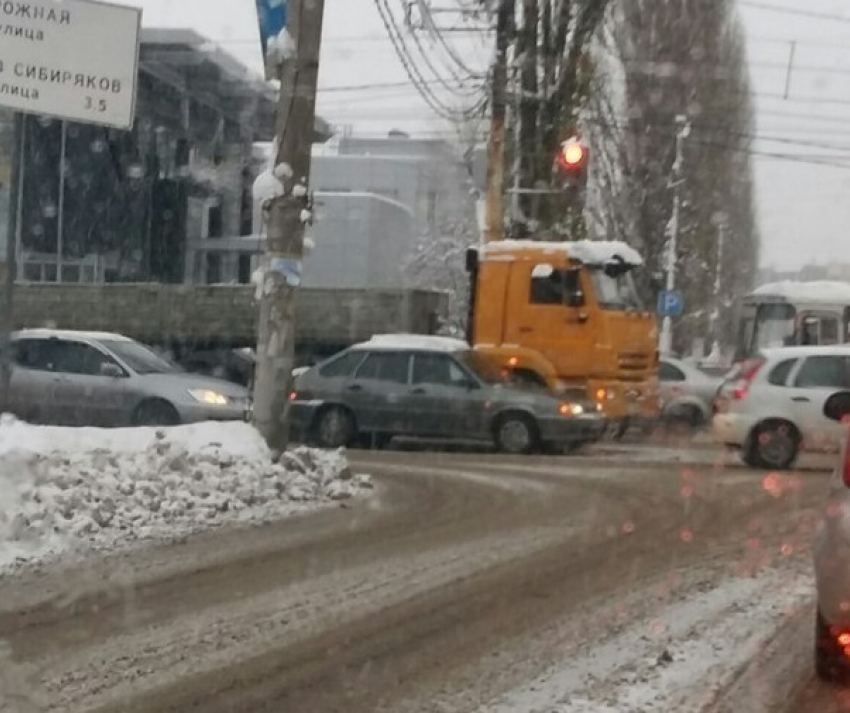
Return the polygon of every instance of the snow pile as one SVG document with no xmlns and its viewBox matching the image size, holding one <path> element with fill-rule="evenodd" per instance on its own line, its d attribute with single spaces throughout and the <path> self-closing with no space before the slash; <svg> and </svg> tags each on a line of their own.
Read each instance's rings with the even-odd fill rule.
<svg viewBox="0 0 850 713">
<path fill-rule="evenodd" d="M 258 432 L 245 423 L 208 423 L 165 429 L 144 428 L 107 430 L 35 427 L 4 417 L 0 423 L 0 565 L 16 558 L 27 559 L 74 549 L 106 549 L 140 540 L 167 540 L 231 522 L 260 522 L 278 518 L 309 506 L 349 499 L 372 487 L 369 477 L 352 475 L 341 453 L 295 448 L 275 461 Z"/>
</svg>

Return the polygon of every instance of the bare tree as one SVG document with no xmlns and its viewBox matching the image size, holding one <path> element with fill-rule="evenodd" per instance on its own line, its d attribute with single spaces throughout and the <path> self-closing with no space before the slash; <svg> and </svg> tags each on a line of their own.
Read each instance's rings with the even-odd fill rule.
<svg viewBox="0 0 850 713">
<path fill-rule="evenodd" d="M 757 263 L 759 239 L 755 216 L 750 149 L 754 124 L 744 39 L 732 0 L 635 0 L 613 6 L 599 44 L 596 84 L 586 122 L 593 137 L 595 161 L 590 216 L 596 226 L 611 236 L 624 237 L 644 252 L 650 274 L 661 275 L 672 207 L 672 179 L 678 116 L 686 116 L 693 128 L 685 145 L 680 190 L 683 198 L 677 259 L 678 285 L 685 293 L 687 313 L 678 325 L 677 344 L 688 345 L 694 336 L 706 334 L 710 326 L 727 336 L 732 323 L 732 301 L 723 296 L 740 294 L 751 286 Z M 642 287 L 648 299 L 654 299 L 654 289 L 647 278 Z M 733 250 L 719 251 L 718 238 L 722 233 Z"/>
</svg>

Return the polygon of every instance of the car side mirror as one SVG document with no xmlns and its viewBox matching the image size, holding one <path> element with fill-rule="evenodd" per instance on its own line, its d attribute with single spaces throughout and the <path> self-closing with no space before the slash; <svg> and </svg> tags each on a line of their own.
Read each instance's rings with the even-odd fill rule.
<svg viewBox="0 0 850 713">
<path fill-rule="evenodd" d="M 112 378 L 120 378 L 124 376 L 123 370 L 117 365 L 110 362 L 100 364 L 100 375 Z"/>
<path fill-rule="evenodd" d="M 823 412 L 827 419 L 842 422 L 846 417 L 850 416 L 850 391 L 840 391 L 830 396 L 825 402 Z"/>
</svg>

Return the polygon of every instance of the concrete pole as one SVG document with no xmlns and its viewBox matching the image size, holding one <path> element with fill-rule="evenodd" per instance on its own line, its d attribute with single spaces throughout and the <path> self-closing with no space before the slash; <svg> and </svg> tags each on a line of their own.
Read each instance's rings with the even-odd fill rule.
<svg viewBox="0 0 850 713">
<path fill-rule="evenodd" d="M 295 315 L 296 290 L 300 283 L 300 274 L 309 199 L 307 192 L 315 121 L 315 109 L 325 0 L 290 0 L 288 30 L 296 45 L 295 56 L 282 62 L 280 73 L 281 89 L 277 115 L 275 171 L 285 185 L 284 195 L 272 200 L 266 211 L 267 241 L 261 267 L 263 285 L 260 312 L 256 370 L 254 386 L 253 422 L 272 449 L 281 450 L 287 446 L 289 435 L 289 399 L 294 361 Z"/>
<path fill-rule="evenodd" d="M 17 237 L 20 225 L 19 220 L 19 210 L 24 155 L 24 115 L 19 112 L 14 113 L 13 156 L 7 219 L 6 272 L 3 294 L 3 303 L 0 312 L 0 413 L 9 410 L 9 391 L 11 379 L 12 363 L 11 335 L 14 329 L 14 288 L 17 270 Z"/>
<path fill-rule="evenodd" d="M 684 145 L 685 139 L 690 135 L 690 124 L 686 116 L 679 115 L 677 119 L 678 129 L 676 140 L 676 156 L 673 168 L 673 181 L 672 185 L 674 193 L 673 211 L 669 226 L 666 254 L 666 283 L 665 288 L 667 292 L 675 291 L 676 281 L 677 256 L 681 206 L 681 191 Z M 662 354 L 670 354 L 672 349 L 672 317 L 664 316 L 660 338 L 660 350 Z"/>
</svg>

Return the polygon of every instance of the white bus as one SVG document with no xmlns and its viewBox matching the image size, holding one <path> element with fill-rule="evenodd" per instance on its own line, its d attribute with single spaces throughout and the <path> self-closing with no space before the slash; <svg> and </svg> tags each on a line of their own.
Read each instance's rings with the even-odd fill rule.
<svg viewBox="0 0 850 713">
<path fill-rule="evenodd" d="M 850 342 L 850 283 L 820 281 L 808 282 L 786 281 L 764 285 L 748 295 L 743 299 L 736 345 L 735 361 L 741 361 L 757 354 L 760 349 L 781 346 L 804 345 L 832 345 Z"/>
</svg>

